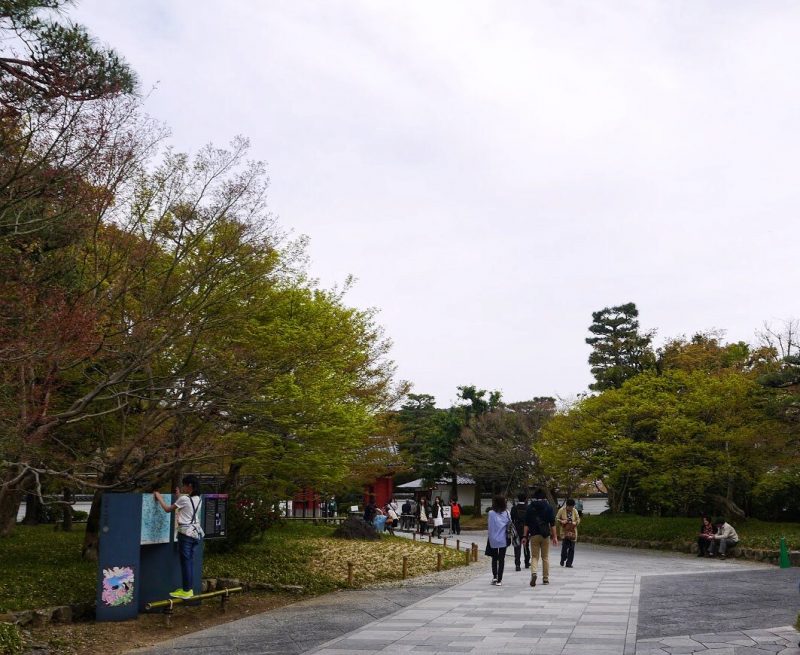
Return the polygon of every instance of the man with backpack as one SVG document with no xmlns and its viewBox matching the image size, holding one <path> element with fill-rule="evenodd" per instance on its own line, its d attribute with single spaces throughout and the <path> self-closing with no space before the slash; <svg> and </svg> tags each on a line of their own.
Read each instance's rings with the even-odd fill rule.
<svg viewBox="0 0 800 655">
<path fill-rule="evenodd" d="M 510 516 L 518 535 L 524 535 L 525 520 L 527 509 L 527 495 L 523 492 L 518 493 L 518 501 L 512 508 L 510 512 Z M 516 571 L 521 571 L 521 556 L 524 551 L 524 558 L 525 568 L 530 568 L 530 546 L 528 542 L 521 540 L 519 544 L 514 546 L 514 552 Z"/>
<path fill-rule="evenodd" d="M 456 535 L 460 535 L 461 531 L 460 529 L 460 525 L 461 507 L 458 501 L 458 497 L 453 497 L 450 503 L 451 511 L 451 532 Z"/>
<path fill-rule="evenodd" d="M 559 545 L 555 526 L 556 522 L 553 509 L 547 501 L 544 493 L 541 489 L 537 489 L 534 494 L 533 501 L 529 504 L 526 512 L 525 519 L 523 543 L 530 544 L 531 554 L 531 574 L 530 587 L 536 587 L 538 563 L 541 555 L 543 572 L 542 583 L 549 584 L 549 547 L 551 543 L 555 546 Z"/>
</svg>

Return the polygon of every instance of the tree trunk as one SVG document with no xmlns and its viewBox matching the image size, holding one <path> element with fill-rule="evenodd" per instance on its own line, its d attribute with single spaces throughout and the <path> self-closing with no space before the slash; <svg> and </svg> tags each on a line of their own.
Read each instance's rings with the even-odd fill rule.
<svg viewBox="0 0 800 655">
<path fill-rule="evenodd" d="M 481 516 L 481 496 L 482 492 L 480 483 L 476 478 L 474 488 L 474 497 L 473 514 L 476 518 Z"/>
<path fill-rule="evenodd" d="M 82 558 L 86 560 L 96 561 L 99 553 L 99 539 L 100 517 L 102 491 L 96 490 L 94 494 L 87 522 L 82 551 Z"/>
<path fill-rule="evenodd" d="M 222 486 L 221 492 L 229 494 L 233 493 L 239 484 L 239 478 L 242 466 L 241 464 L 235 463 L 231 463 Z"/>
<path fill-rule="evenodd" d="M 68 532 L 72 531 L 73 524 L 72 513 L 72 494 L 69 488 L 64 488 L 62 499 L 64 503 L 62 507 L 62 530 Z"/>
<path fill-rule="evenodd" d="M 725 497 L 724 497 L 715 494 L 714 499 L 719 507 L 723 509 L 723 513 L 729 516 L 733 515 L 741 519 L 746 518 L 746 513 L 733 501 Z"/>
<path fill-rule="evenodd" d="M 22 524 L 32 526 L 39 525 L 42 513 L 42 500 L 37 494 L 31 493 L 27 493 L 25 496 L 26 508 Z"/>
<path fill-rule="evenodd" d="M 18 511 L 22 501 L 23 496 L 23 492 L 17 489 L 13 490 L 6 489 L 4 490 L 0 489 L 0 537 L 10 536 L 15 528 Z"/>
</svg>

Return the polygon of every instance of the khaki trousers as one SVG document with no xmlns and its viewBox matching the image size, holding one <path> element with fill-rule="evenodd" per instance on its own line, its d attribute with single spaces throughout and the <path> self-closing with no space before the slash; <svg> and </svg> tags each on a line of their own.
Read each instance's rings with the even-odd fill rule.
<svg viewBox="0 0 800 655">
<path fill-rule="evenodd" d="M 529 538 L 531 553 L 531 575 L 535 577 L 538 567 L 538 563 L 541 555 L 543 574 L 543 581 L 549 580 L 549 552 L 550 542 L 549 537 L 544 537 L 540 535 L 535 535 Z"/>
</svg>

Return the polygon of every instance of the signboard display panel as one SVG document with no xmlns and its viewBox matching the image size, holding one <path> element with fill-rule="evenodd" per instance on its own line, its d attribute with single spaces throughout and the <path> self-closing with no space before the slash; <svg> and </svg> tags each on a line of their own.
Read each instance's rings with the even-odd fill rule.
<svg viewBox="0 0 800 655">
<path fill-rule="evenodd" d="M 227 534 L 227 512 L 228 494 L 203 494 L 203 514 L 202 527 L 205 534 L 205 539 L 225 538 Z"/>
</svg>

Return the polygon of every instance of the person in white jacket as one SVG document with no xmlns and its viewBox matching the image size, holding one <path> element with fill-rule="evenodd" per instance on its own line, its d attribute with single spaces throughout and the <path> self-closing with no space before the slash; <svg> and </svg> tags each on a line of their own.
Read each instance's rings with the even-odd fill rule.
<svg viewBox="0 0 800 655">
<path fill-rule="evenodd" d="M 728 549 L 734 548 L 738 544 L 739 540 L 738 534 L 734 528 L 722 518 L 720 517 L 714 519 L 714 525 L 717 531 L 712 540 L 709 549 L 710 557 L 719 554 L 720 558 L 725 559 Z"/>
</svg>

